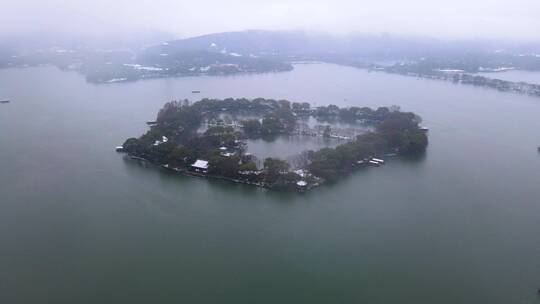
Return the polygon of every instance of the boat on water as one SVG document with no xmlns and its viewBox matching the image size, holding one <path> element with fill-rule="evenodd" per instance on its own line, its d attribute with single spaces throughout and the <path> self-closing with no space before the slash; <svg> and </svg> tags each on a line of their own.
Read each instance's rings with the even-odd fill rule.
<svg viewBox="0 0 540 304">
<path fill-rule="evenodd" d="M 381 165 L 382 165 L 386 162 L 384 160 L 376 158 L 371 158 L 371 161 L 375 162 Z"/>
<path fill-rule="evenodd" d="M 369 165 L 378 167 L 379 166 L 383 165 L 382 164 L 378 162 L 373 160 L 369 160 L 368 163 Z"/>
<path fill-rule="evenodd" d="M 1 105 L 2 104 L 5 104 L 10 103 L 10 100 L 0 100 Z"/>
<path fill-rule="evenodd" d="M 357 165 L 365 165 L 366 164 L 368 160 L 366 159 L 362 160 L 357 161 Z"/>
<path fill-rule="evenodd" d="M 371 157 L 370 158 L 366 158 L 358 161 L 355 163 L 359 166 L 363 166 L 367 165 L 379 167 L 385 164 L 385 162 L 384 160 Z"/>
</svg>

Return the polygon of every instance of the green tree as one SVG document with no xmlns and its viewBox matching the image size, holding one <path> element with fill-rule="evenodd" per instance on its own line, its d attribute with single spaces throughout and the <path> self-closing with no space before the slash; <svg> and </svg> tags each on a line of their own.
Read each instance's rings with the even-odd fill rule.
<svg viewBox="0 0 540 304">
<path fill-rule="evenodd" d="M 407 132 L 402 135 L 400 146 L 399 145 L 398 150 L 401 154 L 412 155 L 423 153 L 425 151 L 428 144 L 428 140 L 427 136 L 425 132 L 419 131 L 413 132 Z"/>
<path fill-rule="evenodd" d="M 130 138 L 126 140 L 123 145 L 124 151 L 125 151 L 130 154 L 137 155 L 142 152 L 142 151 L 144 148 L 142 144 L 139 139 L 135 138 Z"/>
<path fill-rule="evenodd" d="M 243 130 L 246 135 L 251 137 L 260 135 L 262 132 L 262 126 L 259 120 L 257 119 L 249 119 L 251 120 L 247 120 L 243 121 L 242 125 Z"/>
<path fill-rule="evenodd" d="M 240 166 L 239 170 L 242 171 L 256 171 L 257 169 L 257 168 L 256 164 L 252 162 L 248 162 L 241 165 Z"/>
<path fill-rule="evenodd" d="M 281 175 L 287 173 L 290 167 L 288 163 L 282 160 L 274 158 L 266 158 L 264 161 L 265 178 L 268 183 L 272 184 L 279 180 Z"/>
<path fill-rule="evenodd" d="M 167 156 L 167 160 L 169 164 L 175 167 L 186 167 L 193 163 L 195 160 L 195 158 L 192 151 L 185 147 L 177 147 Z"/>
<path fill-rule="evenodd" d="M 238 173 L 240 169 L 239 161 L 239 157 L 235 156 L 228 157 L 224 157 L 219 155 L 214 155 L 216 156 L 211 157 L 209 163 L 209 169 L 210 173 L 224 176 L 233 178 L 238 176 Z"/>
<path fill-rule="evenodd" d="M 326 138 L 330 138 L 331 134 L 331 129 L 330 125 L 326 125 L 328 126 L 325 126 L 323 133 L 323 137 Z"/>
</svg>

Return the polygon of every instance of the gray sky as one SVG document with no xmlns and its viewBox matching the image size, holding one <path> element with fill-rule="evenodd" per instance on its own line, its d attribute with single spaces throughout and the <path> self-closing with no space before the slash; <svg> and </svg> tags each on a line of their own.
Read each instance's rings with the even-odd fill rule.
<svg viewBox="0 0 540 304">
<path fill-rule="evenodd" d="M 8 34 L 41 31 L 64 33 L 100 34 L 107 33 L 127 33 L 133 30 L 154 30 L 170 32 L 180 37 L 233 30 L 256 29 L 284 29 L 307 30 L 337 33 L 387 33 L 430 36 L 442 38 L 490 38 L 540 40 L 540 0 L 360 0 L 329 0 L 291 1 L 279 0 L 273 1 L 251 0 L 196 0 L 192 1 L 180 0 L 0 0 L 0 34 Z"/>
</svg>

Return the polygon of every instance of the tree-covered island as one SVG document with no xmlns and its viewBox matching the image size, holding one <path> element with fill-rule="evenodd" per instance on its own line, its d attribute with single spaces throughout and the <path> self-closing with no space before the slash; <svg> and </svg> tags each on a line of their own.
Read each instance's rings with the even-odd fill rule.
<svg viewBox="0 0 540 304">
<path fill-rule="evenodd" d="M 334 182 L 342 176 L 367 165 L 380 163 L 373 161 L 373 157 L 382 157 L 389 154 L 398 155 L 414 155 L 424 153 L 428 143 L 426 131 L 419 126 L 421 119 L 418 115 L 408 112 L 403 112 L 396 108 L 381 107 L 375 110 L 367 107 L 340 108 L 334 105 L 313 107 L 308 103 L 292 103 L 286 100 L 258 99 L 230 99 L 204 99 L 191 104 L 187 101 L 173 101 L 168 103 L 159 111 L 156 121 L 150 123 L 150 128 L 141 138 L 128 138 L 120 149 L 133 158 L 141 159 L 184 174 L 224 179 L 236 182 L 250 184 L 272 189 L 305 191 L 327 182 Z M 328 125 L 318 133 L 300 128 L 301 121 L 312 117 L 320 121 L 368 125 L 370 130 L 348 140 L 334 148 L 326 148 L 316 151 L 305 151 L 300 154 L 294 168 L 287 161 L 277 158 L 266 158 L 259 167 L 256 157 L 246 152 L 247 139 L 284 135 L 336 137 Z M 225 114 L 235 115 L 246 118 L 235 122 L 225 122 L 220 118 Z"/>
</svg>

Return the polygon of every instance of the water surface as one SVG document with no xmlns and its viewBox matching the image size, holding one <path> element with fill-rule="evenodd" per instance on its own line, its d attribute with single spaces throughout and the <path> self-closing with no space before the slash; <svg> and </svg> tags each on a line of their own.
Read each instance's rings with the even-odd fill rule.
<svg viewBox="0 0 540 304">
<path fill-rule="evenodd" d="M 348 142 L 345 140 L 340 140 L 329 138 L 315 137 L 292 135 L 283 135 L 275 138 L 265 138 L 249 139 L 247 142 L 247 146 L 246 151 L 257 157 L 261 163 L 268 157 L 277 158 L 288 160 L 298 155 L 304 151 L 312 150 L 316 151 L 326 147 L 333 147 Z"/>
<path fill-rule="evenodd" d="M 540 156 L 536 149 L 540 142 L 540 99 L 486 89 L 321 64 L 299 66 L 291 73 L 242 76 L 161 79 L 110 85 L 88 85 L 80 75 L 49 67 L 0 70 L 0 99 L 11 99 L 13 103 L 0 106 L 0 299 L 2 303 L 412 303 L 539 303 L 536 291 L 540 286 L 540 243 L 538 239 L 540 220 Z M 267 192 L 252 187 L 180 176 L 125 160 L 112 149 L 128 137 L 141 134 L 163 104 L 173 99 L 201 97 L 261 97 L 313 103 L 363 106 L 400 105 L 402 109 L 419 113 L 430 130 L 430 144 L 426 156 L 417 160 L 393 159 L 384 167 L 360 171 L 335 184 L 304 195 Z M 201 95 L 192 95 L 191 90 L 202 90 Z"/>
</svg>

